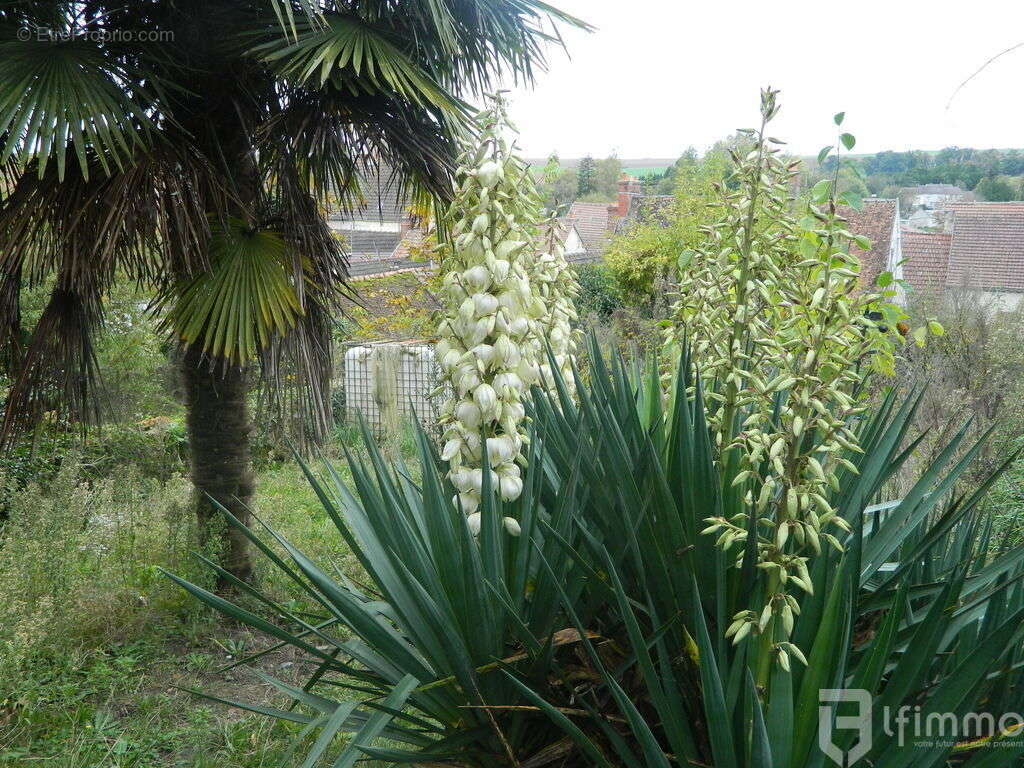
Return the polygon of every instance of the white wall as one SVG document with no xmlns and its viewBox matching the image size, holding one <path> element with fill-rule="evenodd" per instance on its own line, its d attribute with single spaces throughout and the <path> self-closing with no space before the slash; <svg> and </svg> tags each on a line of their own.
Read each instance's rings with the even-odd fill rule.
<svg viewBox="0 0 1024 768">
<path fill-rule="evenodd" d="M 991 308 L 991 311 L 996 312 L 1000 311 L 1007 312 L 1016 310 L 1021 304 L 1024 294 L 1011 292 L 981 292 L 981 301 L 983 306 Z"/>
<path fill-rule="evenodd" d="M 585 250 L 584 245 L 575 227 L 571 227 L 563 245 L 565 256 L 570 257 L 581 255 Z"/>
</svg>

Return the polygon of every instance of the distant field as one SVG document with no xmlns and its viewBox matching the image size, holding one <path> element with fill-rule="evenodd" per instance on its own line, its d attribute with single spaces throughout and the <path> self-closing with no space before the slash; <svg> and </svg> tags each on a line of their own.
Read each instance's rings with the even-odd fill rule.
<svg viewBox="0 0 1024 768">
<path fill-rule="evenodd" d="M 661 174 L 670 166 L 666 165 L 650 167 L 649 166 L 637 167 L 624 167 L 623 172 L 631 176 L 640 177 L 651 175 Z"/>
<path fill-rule="evenodd" d="M 653 172 L 662 172 L 675 162 L 675 158 L 621 158 L 621 162 L 625 171 L 633 175 L 641 175 Z M 560 158 L 560 165 L 564 168 L 577 168 L 581 158 Z M 526 161 L 532 168 L 543 168 L 548 160 L 544 158 L 531 158 Z"/>
</svg>

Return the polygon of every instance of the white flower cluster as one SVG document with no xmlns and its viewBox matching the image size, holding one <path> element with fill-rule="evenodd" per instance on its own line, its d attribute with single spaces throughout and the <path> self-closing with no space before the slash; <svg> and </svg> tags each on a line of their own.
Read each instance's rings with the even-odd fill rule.
<svg viewBox="0 0 1024 768">
<path fill-rule="evenodd" d="M 552 217 L 546 222 L 544 242 L 545 251 L 530 264 L 529 270 L 530 280 L 546 309 L 537 324 L 537 333 L 529 340 L 534 348 L 534 356 L 539 362 L 540 377 L 545 387 L 554 390 L 554 382 L 545 344 L 550 345 L 552 354 L 570 394 L 574 394 L 575 388 L 572 367 L 579 344 L 581 332 L 573 327 L 578 317 L 574 302 L 579 293 L 579 285 L 565 258 L 557 220 Z"/>
<path fill-rule="evenodd" d="M 479 510 L 486 467 L 493 487 L 504 501 L 515 500 L 523 491 L 518 459 L 525 440 L 523 396 L 539 378 L 535 338 L 548 306 L 533 290 L 527 265 L 531 257 L 536 220 L 536 204 L 527 167 L 512 154 L 511 133 L 502 101 L 498 99 L 479 117 L 479 143 L 465 152 L 459 174 L 462 180 L 448 214 L 451 225 L 451 242 L 444 260 L 443 290 L 446 310 L 439 326 L 438 358 L 453 397 L 442 409 L 443 444 L 442 459 L 449 461 L 451 479 L 472 532 L 479 532 Z M 520 530 L 517 522 L 510 517 L 503 522 L 513 536 Z"/>
</svg>

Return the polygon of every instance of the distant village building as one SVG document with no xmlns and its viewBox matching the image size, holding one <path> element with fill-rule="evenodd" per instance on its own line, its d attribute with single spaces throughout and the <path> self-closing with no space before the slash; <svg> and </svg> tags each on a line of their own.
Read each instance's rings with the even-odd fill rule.
<svg viewBox="0 0 1024 768">
<path fill-rule="evenodd" d="M 982 303 L 994 311 L 1009 311 L 1018 308 L 1024 295 L 1024 202 L 961 202 L 948 206 L 949 216 L 947 231 L 931 233 L 904 231 L 905 278 L 915 294 L 940 296 L 954 290 L 966 290 L 977 296 Z"/>
<path fill-rule="evenodd" d="M 927 184 L 900 189 L 901 206 L 906 227 L 916 230 L 931 230 L 945 228 L 948 211 L 948 206 L 957 202 L 974 201 L 974 194 L 951 184 Z"/>
<path fill-rule="evenodd" d="M 903 255 L 899 199 L 866 198 L 859 211 L 843 205 L 838 211 L 848 222 L 847 227 L 852 233 L 869 238 L 871 248 L 867 250 L 854 246 L 851 252 L 861 260 L 861 284 L 866 287 L 872 285 L 882 272 L 890 272 L 897 281 L 903 279 Z M 897 301 L 902 303 L 904 298 L 901 285 L 896 283 Z"/>
<path fill-rule="evenodd" d="M 900 189 L 900 197 L 905 199 L 904 206 L 908 213 L 921 208 L 932 209 L 943 207 L 951 203 L 967 199 L 973 199 L 973 193 L 964 190 L 955 185 L 945 184 L 927 184 Z"/>
<path fill-rule="evenodd" d="M 577 260 L 596 261 L 607 252 L 614 235 L 623 233 L 639 223 L 660 223 L 667 226 L 671 217 L 671 209 L 676 199 L 671 195 L 652 195 L 644 193 L 642 182 L 635 178 L 624 176 L 618 183 L 617 201 L 611 204 L 603 203 L 574 202 L 564 218 L 575 226 L 581 236 L 586 252 L 585 257 Z"/>
<path fill-rule="evenodd" d="M 358 277 L 426 266 L 422 263 L 411 259 L 411 249 L 423 242 L 425 236 L 410 210 L 408 198 L 402 193 L 400 181 L 388 169 L 368 168 L 360 172 L 359 185 L 363 203 L 348 211 L 338 211 L 328 214 L 328 226 L 343 238 L 349 257 L 349 271 L 351 276 Z"/>
</svg>

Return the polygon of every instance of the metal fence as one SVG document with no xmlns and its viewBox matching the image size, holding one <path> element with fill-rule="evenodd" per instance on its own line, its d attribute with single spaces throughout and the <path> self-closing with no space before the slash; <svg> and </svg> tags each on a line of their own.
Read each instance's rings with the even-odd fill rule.
<svg viewBox="0 0 1024 768">
<path fill-rule="evenodd" d="M 431 396 L 442 380 L 440 365 L 435 358 L 433 344 L 418 340 L 345 343 L 341 347 L 334 384 L 335 412 L 340 420 L 349 423 L 358 422 L 360 414 L 377 435 L 394 434 L 405 426 L 413 412 L 425 427 L 432 430 L 437 424 L 441 407 L 446 397 L 444 392 Z"/>
</svg>

